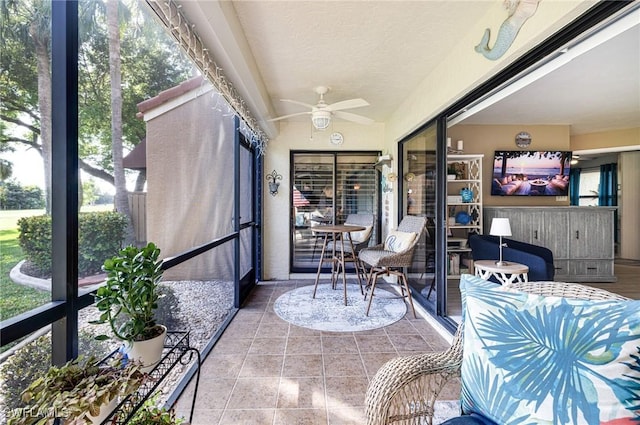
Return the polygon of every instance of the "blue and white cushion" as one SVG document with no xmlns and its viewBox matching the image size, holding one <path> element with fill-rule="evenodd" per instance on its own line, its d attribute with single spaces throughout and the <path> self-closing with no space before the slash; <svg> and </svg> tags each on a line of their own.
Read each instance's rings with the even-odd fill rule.
<svg viewBox="0 0 640 425">
<path fill-rule="evenodd" d="M 640 420 L 640 301 L 624 301 L 612 300 L 600 301 L 578 300 L 505 291 L 503 287 L 469 275 L 463 275 L 460 286 L 465 306 L 464 351 L 462 369 L 462 405 L 464 413 L 478 413 L 499 424 L 638 424 Z"/>
</svg>

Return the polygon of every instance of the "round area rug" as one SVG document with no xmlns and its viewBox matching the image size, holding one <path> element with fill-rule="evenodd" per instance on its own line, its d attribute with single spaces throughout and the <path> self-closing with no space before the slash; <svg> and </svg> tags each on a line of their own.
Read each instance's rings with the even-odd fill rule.
<svg viewBox="0 0 640 425">
<path fill-rule="evenodd" d="M 365 316 L 367 301 L 365 302 L 358 285 L 347 284 L 347 306 L 344 305 L 344 293 L 341 284 L 334 291 L 329 283 L 318 285 L 315 299 L 312 298 L 314 285 L 294 289 L 280 296 L 274 304 L 274 310 L 279 317 L 288 322 L 298 326 L 324 331 L 341 332 L 348 332 L 369 330 L 387 326 L 401 319 L 406 314 L 406 306 L 403 298 L 389 298 L 395 295 L 376 287 L 376 294 L 373 300 L 369 316 Z"/>
</svg>

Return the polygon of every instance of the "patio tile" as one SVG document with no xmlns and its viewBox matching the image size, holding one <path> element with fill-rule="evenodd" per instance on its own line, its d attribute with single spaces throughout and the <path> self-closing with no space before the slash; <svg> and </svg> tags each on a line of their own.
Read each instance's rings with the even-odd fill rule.
<svg viewBox="0 0 640 425">
<path fill-rule="evenodd" d="M 368 379 L 365 377 L 356 377 L 350 376 L 348 377 L 326 377 L 325 381 L 327 400 L 327 406 L 330 408 L 350 406 L 364 406 L 364 398 L 368 384 Z"/>
<path fill-rule="evenodd" d="M 354 407 L 349 408 L 334 408 L 328 410 L 328 425 L 361 425 L 366 423 L 366 419 L 364 411 L 364 408 Z"/>
<path fill-rule="evenodd" d="M 277 409 L 274 422 L 275 425 L 327 425 L 327 415 L 325 409 Z"/>
<path fill-rule="evenodd" d="M 369 353 L 373 352 L 384 353 L 396 353 L 395 347 L 392 343 L 388 336 L 385 334 L 383 335 L 356 335 L 355 337 L 360 353 Z"/>
<path fill-rule="evenodd" d="M 432 351 L 430 345 L 426 342 L 422 336 L 417 334 L 413 335 L 390 335 L 390 339 L 393 344 L 399 352 L 428 352 Z"/>
<path fill-rule="evenodd" d="M 356 354 L 324 354 L 324 360 L 325 376 L 365 376 L 365 370 L 360 355 Z"/>
<path fill-rule="evenodd" d="M 218 424 L 219 421 L 223 414 L 224 410 L 220 409 L 195 409 L 194 412 L 193 419 L 190 425 L 207 425 Z M 183 417 L 187 421 L 189 417 L 189 411 L 183 414 L 175 414 L 179 417 Z"/>
<path fill-rule="evenodd" d="M 287 355 L 294 354 L 318 354 L 322 353 L 321 338 L 320 336 L 306 336 L 302 337 L 289 337 L 287 342 L 286 353 Z"/>
<path fill-rule="evenodd" d="M 324 332 L 292 325 L 279 318 L 272 310 L 273 301 L 281 294 L 299 285 L 308 286 L 309 280 L 282 284 L 259 284 L 260 291 L 240 310 L 202 365 L 200 385 L 192 425 L 241 424 L 345 425 L 365 423 L 364 412 L 364 400 L 368 382 L 385 362 L 396 356 L 447 348 L 449 344 L 426 322 L 410 315 L 390 326 L 363 332 Z M 176 412 L 184 417 L 189 415 L 194 385 L 193 380 L 175 405 Z M 460 381 L 456 379 L 443 388 L 440 399 L 459 399 Z"/>
<path fill-rule="evenodd" d="M 279 408 L 312 408 L 317 409 L 326 407 L 324 381 L 322 377 L 311 377 L 307 378 L 282 378 L 279 388 L 277 406 Z"/>
<path fill-rule="evenodd" d="M 339 353 L 358 353 L 358 349 L 355 338 L 352 334 L 348 336 L 322 336 L 322 351 L 324 354 Z"/>
<path fill-rule="evenodd" d="M 398 355 L 394 353 L 362 353 L 361 355 L 367 375 L 371 379 L 384 363 Z"/>
<path fill-rule="evenodd" d="M 218 425 L 245 425 L 272 424 L 275 414 L 275 409 L 255 409 L 251 410 L 245 409 L 226 409 Z"/>
<path fill-rule="evenodd" d="M 286 355 L 284 359 L 284 363 L 282 375 L 284 377 L 302 377 L 323 376 L 323 359 L 321 354 L 306 354 L 304 355 Z"/>
<path fill-rule="evenodd" d="M 268 409 L 276 407 L 277 397 L 280 377 L 267 377 L 265 378 L 242 378 L 238 379 L 229 399 L 227 409 Z"/>
<path fill-rule="evenodd" d="M 254 354 L 284 354 L 287 340 L 286 337 L 262 338 L 258 337 L 254 339 L 252 344 L 249 350 L 249 355 Z"/>
<path fill-rule="evenodd" d="M 229 399 L 234 387 L 236 381 L 232 379 L 219 379 L 201 378 L 196 399 L 195 409 L 224 409 Z M 191 399 L 189 396 L 189 402 Z"/>
<path fill-rule="evenodd" d="M 206 361 L 202 364 L 200 372 L 201 374 L 201 378 L 213 378 L 218 379 L 231 378 L 235 378 L 238 376 L 244 362 L 245 356 L 239 356 L 235 354 L 220 354 L 214 353 L 209 356 Z"/>
<path fill-rule="evenodd" d="M 216 344 L 216 353 L 221 354 L 241 354 L 243 355 L 247 353 L 253 341 L 253 338 L 239 338 L 230 334 L 225 333 Z"/>
<path fill-rule="evenodd" d="M 246 356 L 245 360 L 239 375 L 241 378 L 260 377 L 279 377 L 282 372 L 282 368 L 284 357 L 283 355 L 250 355 L 252 354 Z"/>
</svg>

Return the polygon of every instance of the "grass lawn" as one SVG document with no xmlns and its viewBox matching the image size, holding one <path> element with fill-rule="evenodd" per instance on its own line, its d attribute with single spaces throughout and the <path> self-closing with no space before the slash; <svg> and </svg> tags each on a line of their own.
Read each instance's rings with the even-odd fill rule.
<svg viewBox="0 0 640 425">
<path fill-rule="evenodd" d="M 0 269 L 2 273 L 0 275 L 0 321 L 7 319 L 29 310 L 50 301 L 51 296 L 49 292 L 39 290 L 14 283 L 9 277 L 9 272 L 17 263 L 23 259 L 23 255 L 18 243 L 18 229 L 0 230 Z"/>
<path fill-rule="evenodd" d="M 42 208 L 38 210 L 0 210 L 0 321 L 10 318 L 50 301 L 50 293 L 14 283 L 9 277 L 10 270 L 19 262 L 25 258 L 17 241 L 18 235 L 17 221 L 22 217 L 46 214 Z M 106 211 L 113 210 L 113 205 L 99 205 L 95 206 L 83 206 L 81 212 L 98 211 Z"/>
</svg>

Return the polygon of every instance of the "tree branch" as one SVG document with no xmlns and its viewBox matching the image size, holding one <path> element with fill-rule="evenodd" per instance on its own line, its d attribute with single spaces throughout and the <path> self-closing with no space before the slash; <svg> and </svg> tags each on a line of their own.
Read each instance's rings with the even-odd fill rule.
<svg viewBox="0 0 640 425">
<path fill-rule="evenodd" d="M 115 185 L 114 178 L 112 175 L 101 169 L 94 167 L 86 162 L 79 158 L 79 168 L 83 170 L 92 176 L 100 179 L 105 181 L 110 184 Z"/>
<path fill-rule="evenodd" d="M 11 122 L 22 127 L 24 127 L 37 134 L 40 134 L 40 129 L 30 124 L 26 123 L 21 120 L 14 118 L 8 116 L 3 114 L 0 114 L 0 118 L 6 121 Z"/>
</svg>

